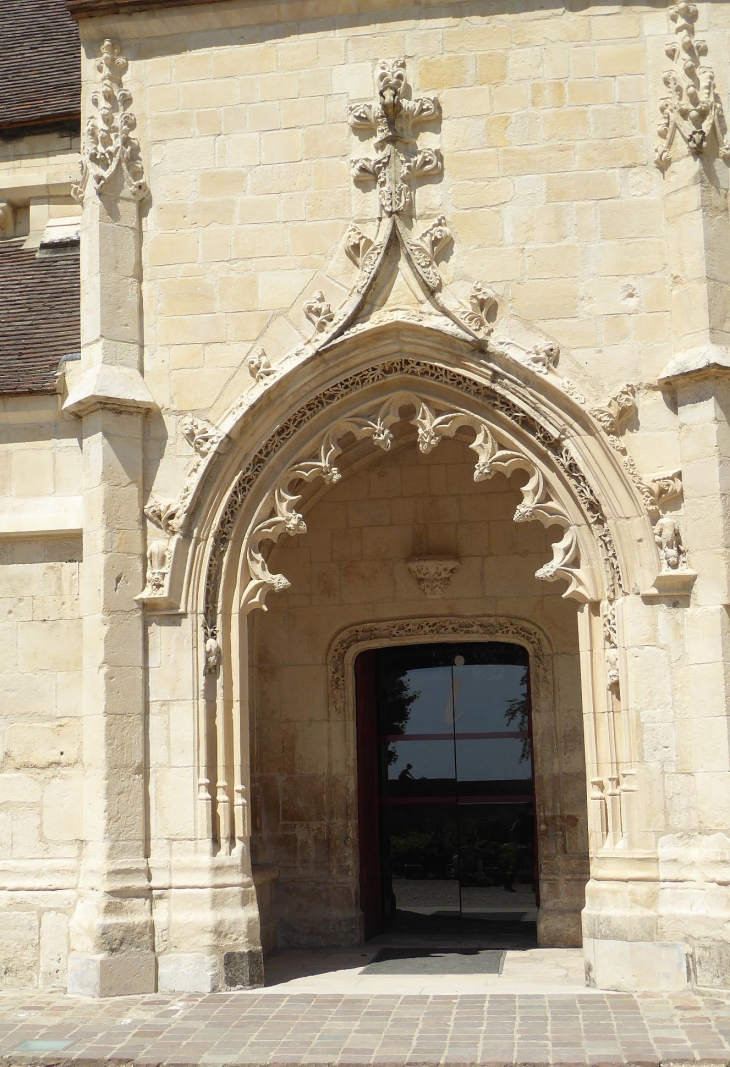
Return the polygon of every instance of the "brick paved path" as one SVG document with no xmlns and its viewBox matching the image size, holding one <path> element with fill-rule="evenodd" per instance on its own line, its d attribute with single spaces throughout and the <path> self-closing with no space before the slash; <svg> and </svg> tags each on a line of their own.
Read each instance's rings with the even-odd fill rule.
<svg viewBox="0 0 730 1067">
<path fill-rule="evenodd" d="M 572 995 L 407 996 L 263 995 L 242 992 L 204 995 L 130 997 L 98 1002 L 41 993 L 0 995 L 0 1064 L 70 1064 L 87 1067 L 102 1063 L 191 1065 L 206 1064 L 409 1065 L 592 1064 L 727 1064 L 730 1060 L 730 996 L 714 997 L 612 994 Z M 65 1049 L 51 1052 L 15 1051 L 22 1043 L 35 1040 L 71 1042 Z"/>
</svg>

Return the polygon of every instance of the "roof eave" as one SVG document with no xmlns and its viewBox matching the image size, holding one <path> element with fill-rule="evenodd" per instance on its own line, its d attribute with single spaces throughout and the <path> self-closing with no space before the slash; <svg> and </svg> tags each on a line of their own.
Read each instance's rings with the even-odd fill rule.
<svg viewBox="0 0 730 1067">
<path fill-rule="evenodd" d="M 153 9 L 165 9 L 169 8 L 206 5 L 223 2 L 226 0 L 66 0 L 66 7 L 69 12 L 77 21 L 82 19 L 124 13 L 133 13 Z"/>
</svg>

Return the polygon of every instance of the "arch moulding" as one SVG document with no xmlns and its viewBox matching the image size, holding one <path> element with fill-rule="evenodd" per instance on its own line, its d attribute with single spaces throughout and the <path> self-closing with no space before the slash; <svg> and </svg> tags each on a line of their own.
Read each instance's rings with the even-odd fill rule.
<svg viewBox="0 0 730 1067">
<path fill-rule="evenodd" d="M 427 644 L 457 641 L 497 641 L 519 645 L 528 651 L 532 719 L 534 735 L 534 766 L 537 822 L 541 829 L 540 872 L 549 867 L 554 849 L 565 851 L 565 843 L 554 830 L 563 806 L 562 797 L 545 787 L 551 761 L 547 753 L 559 751 L 554 711 L 553 650 L 548 637 L 539 626 L 518 617 L 496 616 L 457 617 L 452 615 L 408 617 L 354 624 L 339 632 L 330 645 L 327 658 L 328 693 L 330 719 L 343 722 L 350 733 L 348 745 L 352 752 L 356 746 L 356 700 L 354 662 L 360 653 L 371 648 L 394 647 L 415 643 Z M 539 915 L 539 925 L 549 931 L 552 911 L 561 911 L 561 900 L 544 899 Z M 358 841 L 357 819 L 353 816 L 352 839 Z M 546 811 L 551 797 L 556 804 L 556 812 Z"/>
</svg>

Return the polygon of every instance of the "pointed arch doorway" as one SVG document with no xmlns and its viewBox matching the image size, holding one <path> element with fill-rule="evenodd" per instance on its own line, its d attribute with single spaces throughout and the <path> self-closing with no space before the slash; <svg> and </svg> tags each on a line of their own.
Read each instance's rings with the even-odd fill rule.
<svg viewBox="0 0 730 1067">
<path fill-rule="evenodd" d="M 355 660 L 357 714 L 360 899 L 366 939 L 386 931 L 435 938 L 459 936 L 529 942 L 534 938 L 539 894 L 528 649 L 518 645 L 499 641 L 445 642 L 368 649 Z"/>
</svg>

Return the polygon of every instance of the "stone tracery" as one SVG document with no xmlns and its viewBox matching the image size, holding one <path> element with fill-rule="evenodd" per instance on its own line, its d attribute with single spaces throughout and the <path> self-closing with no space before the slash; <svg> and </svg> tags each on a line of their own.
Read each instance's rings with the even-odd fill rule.
<svg viewBox="0 0 730 1067">
<path fill-rule="evenodd" d="M 476 436 L 469 447 L 478 455 L 473 478 L 477 483 L 501 472 L 508 477 L 517 470 L 528 470 L 529 478 L 521 490 L 523 499 L 513 517 L 516 522 L 539 520 L 545 527 L 560 526 L 565 530 L 564 536 L 553 548 L 553 560 L 538 571 L 538 577 L 551 581 L 562 577 L 568 580 L 570 592 L 589 599 L 581 573 L 577 535 L 566 510 L 552 498 L 543 474 L 525 454 L 500 447 L 487 421 L 463 410 L 439 412 L 418 394 L 397 393 L 372 414 L 351 416 L 338 422 L 323 435 L 316 458 L 294 464 L 278 480 L 275 488 L 259 509 L 259 515 L 248 538 L 247 559 L 251 579 L 241 598 L 241 608 L 262 607 L 268 590 L 282 591 L 290 586 L 284 575 L 270 573 L 261 548 L 263 541 L 276 542 L 282 534 L 295 535 L 306 533 L 306 524 L 297 507 L 303 496 L 293 486 L 320 478 L 331 485 L 342 477 L 335 462 L 342 451 L 341 440 L 351 434 L 356 440 L 367 438 L 386 452 L 395 444 L 391 426 L 400 420 L 402 408 L 413 406 L 416 413 L 409 421 L 416 429 L 419 450 L 426 455 L 435 449 L 443 437 L 452 437 L 462 428 L 473 430 Z"/>
<path fill-rule="evenodd" d="M 532 437 L 536 444 L 547 453 L 571 486 L 599 548 L 608 598 L 619 595 L 624 587 L 616 548 L 601 504 L 568 444 L 505 394 L 454 370 L 403 356 L 351 375 L 318 394 L 279 426 L 251 459 L 232 486 L 213 535 L 206 569 L 203 624 L 206 637 L 216 636 L 219 628 L 218 613 L 219 593 L 223 563 L 239 512 L 261 474 L 271 459 L 295 433 L 332 404 L 355 391 L 404 374 L 453 387 L 465 394 L 488 405 Z M 568 542 L 572 537 L 569 525 L 562 542 L 553 549 L 561 554 L 545 565 L 543 577 L 550 581 L 564 565 L 573 570 L 578 544 Z M 543 503 L 535 496 L 535 506 Z"/>
</svg>

